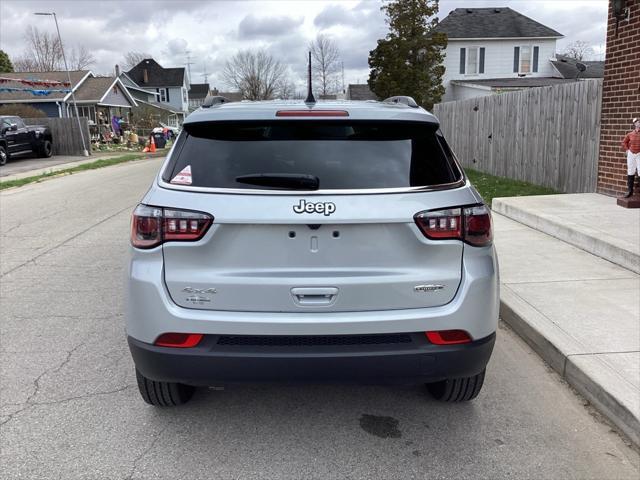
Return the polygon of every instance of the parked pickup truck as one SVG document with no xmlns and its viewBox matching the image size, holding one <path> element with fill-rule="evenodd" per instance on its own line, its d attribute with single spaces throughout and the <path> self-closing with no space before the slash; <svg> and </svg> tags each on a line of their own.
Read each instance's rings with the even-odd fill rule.
<svg viewBox="0 0 640 480">
<path fill-rule="evenodd" d="M 4 165 L 12 156 L 29 152 L 33 152 L 40 157 L 51 157 L 53 148 L 51 131 L 45 126 L 41 126 L 33 125 L 27 126 L 21 118 L 17 116 L 0 116 L 0 165 Z"/>
</svg>

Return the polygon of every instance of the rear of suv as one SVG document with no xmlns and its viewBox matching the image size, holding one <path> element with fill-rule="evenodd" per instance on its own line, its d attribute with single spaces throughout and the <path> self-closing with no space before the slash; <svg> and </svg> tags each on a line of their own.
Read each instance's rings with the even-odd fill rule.
<svg viewBox="0 0 640 480">
<path fill-rule="evenodd" d="M 424 383 L 435 398 L 449 402 L 475 399 L 483 384 L 485 369 L 493 348 L 498 315 L 498 267 L 493 245 L 490 212 L 465 176 L 440 131 L 437 119 L 407 98 L 389 102 L 339 102 L 325 103 L 265 102 L 215 103 L 190 115 L 154 183 L 133 213 L 126 319 L 128 340 L 142 397 L 151 405 L 170 406 L 188 401 L 196 387 L 239 382 L 303 381 L 311 382 Z"/>
</svg>

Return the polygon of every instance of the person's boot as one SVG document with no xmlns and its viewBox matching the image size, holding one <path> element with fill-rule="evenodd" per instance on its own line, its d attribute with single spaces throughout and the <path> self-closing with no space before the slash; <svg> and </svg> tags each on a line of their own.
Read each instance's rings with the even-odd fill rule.
<svg viewBox="0 0 640 480">
<path fill-rule="evenodd" d="M 628 198 L 632 196 L 633 195 L 634 183 L 635 175 L 628 175 L 627 178 L 627 192 L 624 196 L 623 198 Z"/>
</svg>

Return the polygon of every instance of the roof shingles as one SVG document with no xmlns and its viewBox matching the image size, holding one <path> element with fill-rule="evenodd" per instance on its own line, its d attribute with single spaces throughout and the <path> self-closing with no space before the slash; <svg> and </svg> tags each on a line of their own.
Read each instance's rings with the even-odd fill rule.
<svg viewBox="0 0 640 480">
<path fill-rule="evenodd" d="M 63 99 L 69 93 L 59 92 L 52 92 L 45 96 L 36 96 L 27 91 L 19 91 L 17 92 L 0 92 L 0 103 L 5 103 L 31 101 L 37 102 L 40 101 L 58 101 Z M 7 78 L 34 80 L 45 80 L 61 82 L 68 82 L 67 71 L 53 71 L 51 72 L 28 72 L 2 73 L 0 76 Z M 90 71 L 82 70 L 80 71 L 70 71 L 72 85 L 75 87 Z M 19 82 L 8 82 L 1 85 L 5 87 L 30 88 Z M 54 90 L 65 90 L 70 87 L 49 87 Z M 34 87 L 35 90 L 48 90 L 49 88 L 45 87 Z"/>
<path fill-rule="evenodd" d="M 507 7 L 496 7 L 492 8 L 458 8 L 454 10 L 438 24 L 435 31 L 447 34 L 449 39 L 479 38 L 561 38 L 562 34 L 546 26 Z"/>
<path fill-rule="evenodd" d="M 98 103 L 110 87 L 115 81 L 115 77 L 89 77 L 83 82 L 74 94 L 76 101 L 91 102 Z"/>
<path fill-rule="evenodd" d="M 126 73 L 132 80 L 142 87 L 159 87 L 182 86 L 184 82 L 185 74 L 185 68 L 181 67 L 177 68 L 165 68 L 160 65 L 153 59 L 144 59 L 134 67 Z"/>
</svg>

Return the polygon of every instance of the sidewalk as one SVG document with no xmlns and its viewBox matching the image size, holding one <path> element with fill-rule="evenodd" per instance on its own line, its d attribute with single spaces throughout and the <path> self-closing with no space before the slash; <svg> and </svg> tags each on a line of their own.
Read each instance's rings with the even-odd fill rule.
<svg viewBox="0 0 640 480">
<path fill-rule="evenodd" d="M 596 194 L 494 199 L 495 241 L 501 269 L 501 317 L 541 355 L 548 363 L 634 442 L 640 445 L 640 275 L 541 231 L 557 233 L 559 224 L 569 242 L 578 243 L 584 232 L 595 232 L 606 229 L 608 234 L 596 235 L 598 241 L 586 244 L 605 252 L 603 245 L 621 244 L 615 232 L 634 250 L 640 247 L 632 241 L 640 228 L 640 221 L 627 216 L 620 216 L 614 200 Z M 513 218 L 531 222 L 532 228 L 502 215 L 498 211 L 506 213 Z M 588 213 L 597 210 L 597 215 Z M 640 216 L 636 210 L 632 215 Z"/>
<path fill-rule="evenodd" d="M 0 171 L 0 182 L 11 181 L 33 176 L 37 176 L 45 173 L 56 172 L 69 168 L 72 168 L 84 164 L 106 159 L 139 153 L 142 155 L 142 152 L 128 152 L 96 152 L 87 157 L 81 156 L 57 156 L 52 158 L 62 160 L 62 162 L 51 162 L 46 166 L 42 167 L 43 162 L 39 159 L 25 159 L 24 164 L 19 166 L 27 168 L 20 168 L 18 172 L 9 174 L 4 174 Z M 144 158 L 160 157 L 168 155 L 169 149 L 162 149 L 154 153 L 148 153 L 144 154 Z M 9 167 L 12 164 L 8 162 Z M 26 163 L 31 160 L 31 163 Z"/>
</svg>

